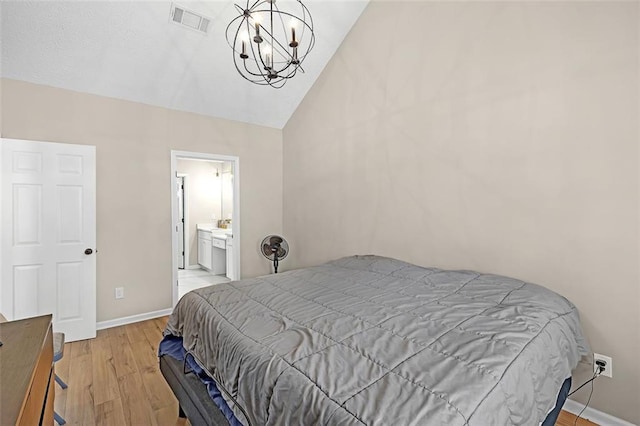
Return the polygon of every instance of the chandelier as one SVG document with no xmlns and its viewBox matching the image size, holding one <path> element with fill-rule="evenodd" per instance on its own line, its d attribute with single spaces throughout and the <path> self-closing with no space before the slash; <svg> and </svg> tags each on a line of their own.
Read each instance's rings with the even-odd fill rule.
<svg viewBox="0 0 640 426">
<path fill-rule="evenodd" d="M 279 0 L 278 5 L 275 0 L 247 0 L 246 7 L 235 4 L 240 14 L 229 23 L 226 30 L 227 41 L 232 48 L 235 67 L 244 78 L 252 83 L 280 88 L 299 71 L 303 73 L 302 63 L 315 44 L 312 18 L 306 6 L 299 0 Z"/>
</svg>

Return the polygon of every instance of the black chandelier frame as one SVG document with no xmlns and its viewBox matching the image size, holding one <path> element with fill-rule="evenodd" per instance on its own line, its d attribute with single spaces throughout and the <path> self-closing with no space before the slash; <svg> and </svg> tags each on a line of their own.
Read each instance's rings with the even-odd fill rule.
<svg viewBox="0 0 640 426">
<path fill-rule="evenodd" d="M 289 3 L 300 7 L 301 12 L 299 17 L 289 11 L 279 10 L 275 0 L 257 0 L 253 2 L 247 0 L 246 7 L 234 4 L 240 14 L 229 23 L 226 29 L 227 42 L 233 50 L 234 65 L 241 76 L 252 83 L 280 88 L 299 71 L 304 73 L 303 62 L 315 44 L 315 35 L 313 27 L 313 20 L 307 7 L 299 0 L 290 0 Z M 287 27 L 284 20 L 288 18 L 297 25 Z M 240 37 L 242 32 L 246 34 L 247 38 Z M 275 33 L 279 31 L 281 26 L 280 38 Z M 265 16 L 269 18 L 266 20 L 258 19 Z"/>
</svg>

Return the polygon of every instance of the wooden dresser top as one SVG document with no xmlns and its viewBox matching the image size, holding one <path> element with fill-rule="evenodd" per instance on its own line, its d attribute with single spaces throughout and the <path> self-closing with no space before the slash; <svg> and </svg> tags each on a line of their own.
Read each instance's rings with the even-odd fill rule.
<svg viewBox="0 0 640 426">
<path fill-rule="evenodd" d="M 0 348 L 0 425 L 12 425 L 16 423 L 22 407 L 23 402 L 33 379 L 36 365 L 44 344 L 52 319 L 51 314 L 12 322 L 0 323 L 0 340 L 3 344 Z"/>
</svg>

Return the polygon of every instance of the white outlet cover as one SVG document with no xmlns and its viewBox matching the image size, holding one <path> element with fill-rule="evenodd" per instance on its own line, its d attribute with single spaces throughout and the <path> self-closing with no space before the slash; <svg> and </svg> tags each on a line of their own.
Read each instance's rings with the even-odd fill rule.
<svg viewBox="0 0 640 426">
<path fill-rule="evenodd" d="M 122 287 L 118 287 L 120 288 L 115 288 L 115 297 L 116 299 L 120 299 L 124 298 L 124 288 Z"/>
<path fill-rule="evenodd" d="M 594 362 L 593 364 L 594 374 L 597 370 L 598 366 L 596 365 L 596 361 L 599 360 L 605 361 L 606 363 L 605 369 L 601 376 L 612 378 L 613 368 L 612 362 L 612 358 L 608 356 L 596 353 L 594 353 Z"/>
</svg>

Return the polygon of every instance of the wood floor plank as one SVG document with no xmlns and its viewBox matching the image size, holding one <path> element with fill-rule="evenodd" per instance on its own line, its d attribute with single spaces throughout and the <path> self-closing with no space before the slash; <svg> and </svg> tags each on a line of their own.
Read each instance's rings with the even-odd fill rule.
<svg viewBox="0 0 640 426">
<path fill-rule="evenodd" d="M 101 330 L 97 330 L 97 338 L 108 338 L 110 335 L 108 329 L 103 329 Z"/>
<path fill-rule="evenodd" d="M 165 407 L 154 411 L 155 416 L 158 426 L 169 426 L 188 425 L 187 421 L 178 417 L 178 405 L 177 400 L 174 405 Z"/>
<path fill-rule="evenodd" d="M 136 373 L 124 376 L 119 379 L 119 385 L 122 404 L 126 425 L 157 425 L 155 414 L 151 406 L 140 374 Z"/>
<path fill-rule="evenodd" d="M 151 372 L 159 370 L 159 361 L 155 350 L 146 339 L 136 342 L 131 345 L 132 351 L 138 371 L 142 373 L 147 371 Z"/>
<path fill-rule="evenodd" d="M 113 338 L 114 337 L 125 336 L 127 335 L 126 331 L 128 326 L 132 324 L 125 326 L 118 326 L 110 328 L 106 330 L 109 336 L 109 337 Z"/>
<path fill-rule="evenodd" d="M 175 397 L 160 372 L 159 368 L 158 359 L 156 354 L 146 340 L 142 342 L 137 342 L 132 345 L 135 358 L 151 406 L 154 410 L 158 410 L 174 403 Z"/>
<path fill-rule="evenodd" d="M 151 406 L 153 410 L 159 410 L 169 406 L 173 407 L 176 401 L 173 393 L 162 376 L 159 370 L 159 362 L 157 356 L 157 351 L 158 345 L 163 336 L 153 320 L 149 320 L 137 324 L 137 328 L 142 332 L 139 340 L 132 344 L 132 348 L 138 369 L 140 373 Z"/>
<path fill-rule="evenodd" d="M 177 401 L 173 393 L 162 376 L 161 376 L 158 370 L 157 374 L 148 372 L 144 373 L 141 373 L 143 381 L 151 407 L 155 410 L 161 409 L 166 407 L 176 405 Z M 177 415 L 177 411 L 173 414 Z"/>
<path fill-rule="evenodd" d="M 110 339 L 107 334 L 103 334 L 91 340 L 92 371 L 94 381 L 101 385 L 94 387 L 94 402 L 96 406 L 105 402 L 120 398 L 120 394 L 114 361 L 112 353 L 112 348 L 110 344 Z"/>
<path fill-rule="evenodd" d="M 66 392 L 66 403 L 65 418 L 68 425 L 85 425 L 89 426 L 95 424 L 95 416 L 93 395 L 92 359 L 91 354 L 84 354 L 71 359 L 70 369 L 68 381 L 68 388 L 63 392 Z"/>
<path fill-rule="evenodd" d="M 147 321 L 140 324 L 139 328 L 144 338 L 148 343 L 151 350 L 153 350 L 156 354 L 160 342 L 163 338 L 162 331 L 157 325 L 154 321 Z"/>
<path fill-rule="evenodd" d="M 122 333 L 114 333 L 109 335 L 109 341 L 112 351 L 113 360 L 117 378 L 122 377 L 126 375 L 135 373 L 138 371 L 130 343 L 125 330 L 123 328 Z"/>
<path fill-rule="evenodd" d="M 126 333 L 130 343 L 133 343 L 141 341 L 145 339 L 143 332 L 143 328 L 142 324 L 147 323 L 145 320 L 144 322 L 132 324 L 126 327 Z"/>
<path fill-rule="evenodd" d="M 162 332 L 156 327 L 142 327 L 143 334 L 149 344 L 151 349 L 157 353 L 157 349 L 159 344 L 163 337 Z"/>
<path fill-rule="evenodd" d="M 586 419 L 580 418 L 576 421 L 576 416 L 573 414 L 562 410 L 558 418 L 555 426 L 574 426 L 575 423 L 578 426 L 598 426 L 597 424 L 590 421 Z"/>
<path fill-rule="evenodd" d="M 167 316 L 163 317 L 160 317 L 153 320 L 156 325 L 160 330 L 162 333 L 166 327 L 168 320 L 169 317 Z"/>
<path fill-rule="evenodd" d="M 87 340 L 76 341 L 71 344 L 68 353 L 64 355 L 70 358 L 75 358 L 79 356 L 86 355 L 91 353 L 90 342 L 91 339 L 85 339 Z"/>
<path fill-rule="evenodd" d="M 121 401 L 118 397 L 117 399 L 107 401 L 96 405 L 95 410 L 95 422 L 96 426 L 121 426 L 126 424 Z"/>
</svg>

